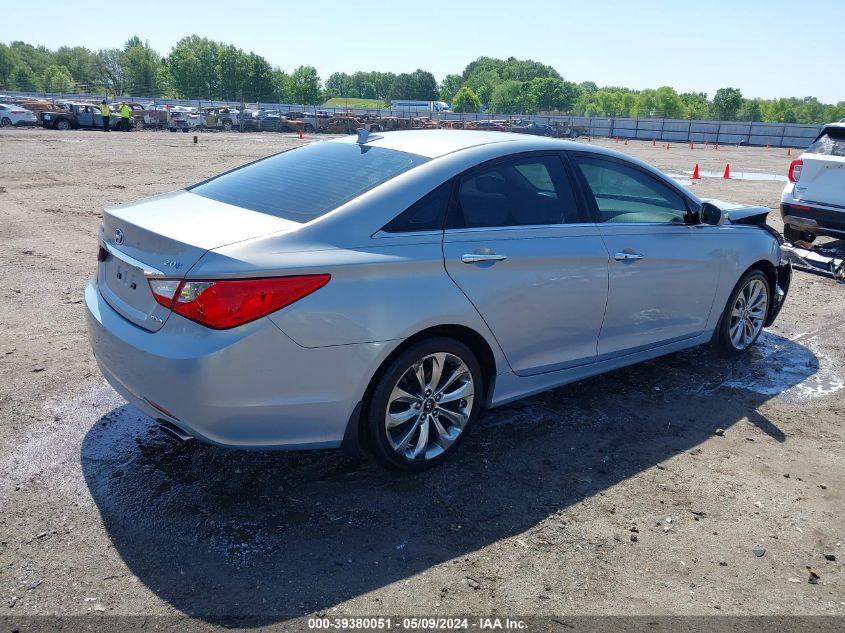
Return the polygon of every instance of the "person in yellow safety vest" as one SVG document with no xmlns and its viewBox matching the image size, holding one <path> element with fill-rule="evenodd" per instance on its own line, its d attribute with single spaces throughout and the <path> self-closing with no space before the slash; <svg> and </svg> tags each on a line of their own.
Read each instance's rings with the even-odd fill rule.
<svg viewBox="0 0 845 633">
<path fill-rule="evenodd" d="M 121 104 L 120 110 L 122 130 L 128 133 L 131 129 L 130 116 L 130 108 L 125 102 Z"/>
<path fill-rule="evenodd" d="M 105 99 L 103 99 L 100 108 L 103 124 L 103 130 L 108 133 L 110 130 L 109 121 L 110 123 L 110 112 L 109 107 Z"/>
</svg>

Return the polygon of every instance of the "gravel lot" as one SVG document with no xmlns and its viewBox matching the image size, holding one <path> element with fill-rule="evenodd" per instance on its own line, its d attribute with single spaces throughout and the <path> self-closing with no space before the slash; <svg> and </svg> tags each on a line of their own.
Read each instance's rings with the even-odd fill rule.
<svg viewBox="0 0 845 633">
<path fill-rule="evenodd" d="M 259 616 L 267 624 L 307 613 L 350 614 L 845 614 L 845 493 L 845 389 L 845 288 L 828 279 L 797 273 L 783 313 L 753 353 L 728 363 L 702 347 L 562 388 L 488 413 L 455 459 L 438 469 L 412 477 L 393 477 L 367 461 L 339 453 L 249 453 L 175 442 L 155 431 L 152 421 L 127 405 L 104 383 L 89 351 L 83 318 L 82 287 L 96 266 L 96 232 L 102 206 L 171 190 L 264 155 L 304 143 L 292 135 L 201 134 L 197 146 L 187 134 L 0 131 L 0 606 L 0 614 L 188 614 L 214 624 L 231 615 Z M 672 174 L 690 172 L 697 161 L 703 170 L 785 174 L 790 160 L 782 149 L 712 148 L 593 141 L 643 158 Z M 693 187 L 698 195 L 776 207 L 783 182 L 705 178 Z M 808 566 L 821 578 L 811 585 Z"/>
</svg>

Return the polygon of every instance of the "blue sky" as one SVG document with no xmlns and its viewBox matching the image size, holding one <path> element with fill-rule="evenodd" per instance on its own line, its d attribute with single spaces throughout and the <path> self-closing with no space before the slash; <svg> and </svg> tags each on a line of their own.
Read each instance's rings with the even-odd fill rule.
<svg viewBox="0 0 845 633">
<path fill-rule="evenodd" d="M 273 65 L 289 71 L 301 64 L 315 65 L 324 79 L 333 71 L 376 70 L 402 72 L 421 68 L 432 71 L 439 81 L 446 73 L 458 73 L 477 56 L 531 58 L 554 66 L 567 80 L 641 88 L 669 85 L 680 91 L 705 91 L 711 97 L 718 87 L 738 86 L 746 97 L 815 96 L 825 102 L 845 101 L 845 0 L 636 0 L 478 1 L 439 2 L 320 0 L 297 2 L 251 0 L 131 1 L 106 2 L 43 0 L 5 4 L 0 22 L 0 42 L 19 40 L 48 46 L 81 45 L 94 49 L 120 46 L 135 33 L 165 55 L 183 35 L 195 34 L 230 43 L 262 55 Z"/>
</svg>

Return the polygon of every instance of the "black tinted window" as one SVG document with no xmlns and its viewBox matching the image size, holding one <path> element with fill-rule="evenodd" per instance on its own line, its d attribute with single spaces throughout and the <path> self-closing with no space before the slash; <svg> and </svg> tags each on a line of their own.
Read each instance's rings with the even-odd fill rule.
<svg viewBox="0 0 845 633">
<path fill-rule="evenodd" d="M 600 222 L 617 223 L 683 223 L 686 210 L 685 200 L 681 195 L 657 179 L 639 170 L 616 162 L 579 156 L 576 161 L 594 197 Z"/>
<path fill-rule="evenodd" d="M 522 158 L 506 162 L 499 162 L 472 172 L 461 178 L 458 187 L 456 203 L 449 221 L 450 228 L 471 228 L 572 223 L 583 222 L 570 185 L 560 159 L 554 155 Z"/>
<path fill-rule="evenodd" d="M 189 188 L 191 192 L 211 199 L 298 222 L 307 222 L 323 215 L 378 185 L 426 161 L 422 156 L 375 147 L 364 147 L 351 143 L 318 142 L 307 146 L 272 156 L 221 175 Z"/>
<path fill-rule="evenodd" d="M 415 232 L 442 229 L 443 220 L 451 192 L 452 181 L 449 181 L 428 194 L 412 205 L 383 228 L 384 231 L 392 233 Z"/>
<path fill-rule="evenodd" d="M 811 144 L 807 151 L 809 153 L 845 157 L 845 127 L 828 127 L 818 139 Z"/>
</svg>

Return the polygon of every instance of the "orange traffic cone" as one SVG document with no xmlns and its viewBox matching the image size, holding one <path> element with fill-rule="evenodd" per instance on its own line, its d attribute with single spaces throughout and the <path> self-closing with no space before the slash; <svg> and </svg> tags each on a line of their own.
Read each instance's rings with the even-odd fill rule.
<svg viewBox="0 0 845 633">
<path fill-rule="evenodd" d="M 652 145 L 655 146 L 656 146 L 656 138 L 653 138 L 652 141 Z"/>
<path fill-rule="evenodd" d="M 771 144 L 769 143 L 767 143 L 766 146 L 767 149 L 770 149 L 771 148 Z"/>
<path fill-rule="evenodd" d="M 791 148 L 788 148 L 787 151 L 786 155 L 789 156 L 791 156 Z"/>
<path fill-rule="evenodd" d="M 719 147 L 718 143 L 716 143 L 713 149 L 718 151 Z"/>
<path fill-rule="evenodd" d="M 730 165 L 731 164 L 727 163 L 726 164 L 723 176 L 724 179 L 729 179 L 731 178 L 730 173 Z"/>
<path fill-rule="evenodd" d="M 690 150 L 694 150 L 694 142 L 691 141 L 690 144 Z"/>
<path fill-rule="evenodd" d="M 700 179 L 699 166 L 698 162 L 697 164 L 696 162 L 693 172 L 691 179 L 696 180 Z"/>
<path fill-rule="evenodd" d="M 670 145 L 668 142 L 665 147 L 666 150 L 669 150 L 670 149 Z"/>
<path fill-rule="evenodd" d="M 628 145 L 628 141 L 626 138 L 624 141 L 624 145 Z"/>
</svg>

